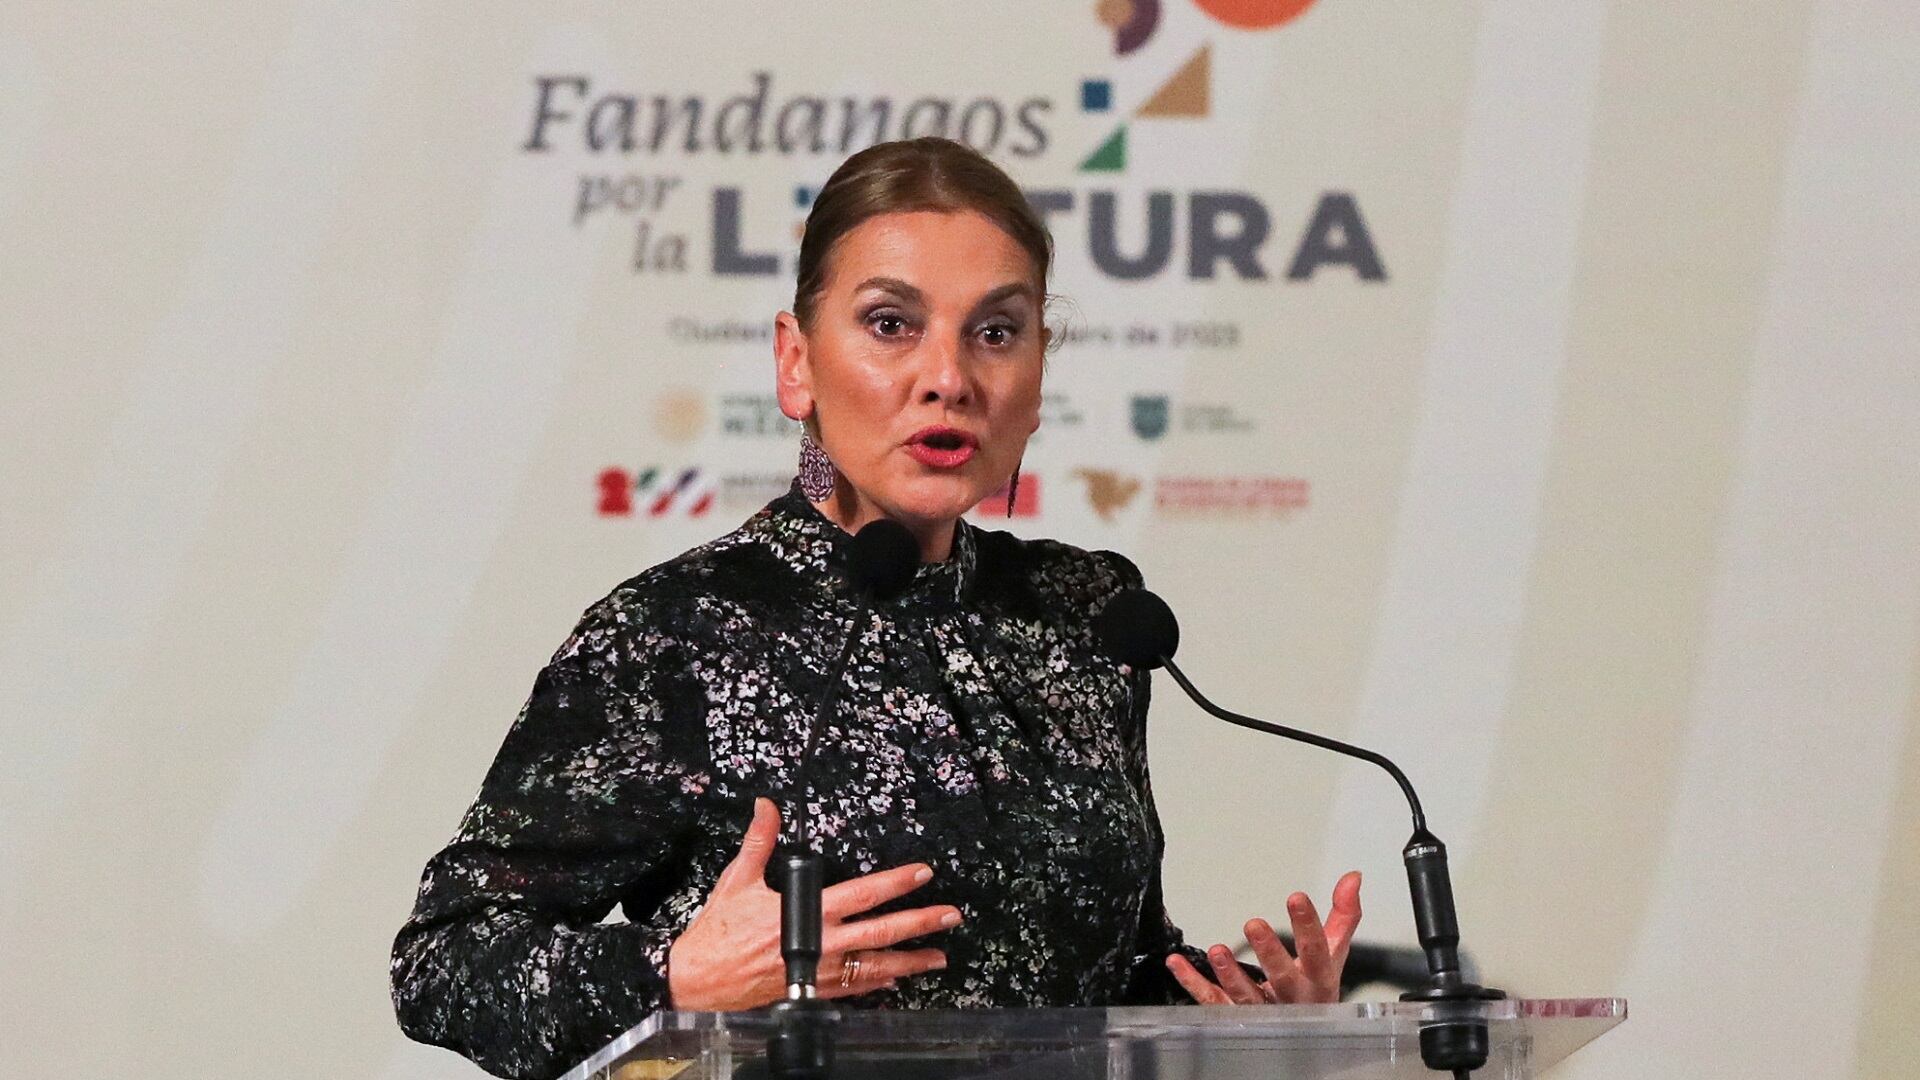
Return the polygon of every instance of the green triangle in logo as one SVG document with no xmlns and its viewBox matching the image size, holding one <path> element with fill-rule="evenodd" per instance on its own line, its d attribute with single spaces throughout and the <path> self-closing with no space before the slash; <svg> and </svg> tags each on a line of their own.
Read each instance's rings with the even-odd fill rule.
<svg viewBox="0 0 1920 1080">
<path fill-rule="evenodd" d="M 1079 171 L 1088 172 L 1124 172 L 1126 161 L 1126 126 L 1123 124 L 1096 150 L 1080 164 Z"/>
</svg>

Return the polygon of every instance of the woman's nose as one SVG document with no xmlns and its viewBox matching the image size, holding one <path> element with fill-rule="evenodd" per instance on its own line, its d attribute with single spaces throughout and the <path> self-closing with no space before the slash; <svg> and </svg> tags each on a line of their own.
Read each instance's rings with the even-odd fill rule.
<svg viewBox="0 0 1920 1080">
<path fill-rule="evenodd" d="M 974 392 L 970 370 L 962 350 L 952 342 L 930 342 L 925 350 L 925 361 L 922 368 L 920 399 L 925 403 L 942 402 L 950 406 L 961 406 L 971 402 Z"/>
</svg>

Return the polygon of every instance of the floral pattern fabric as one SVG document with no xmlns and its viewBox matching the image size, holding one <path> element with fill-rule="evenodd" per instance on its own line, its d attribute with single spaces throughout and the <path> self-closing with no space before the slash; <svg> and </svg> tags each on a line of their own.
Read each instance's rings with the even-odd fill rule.
<svg viewBox="0 0 1920 1080">
<path fill-rule="evenodd" d="M 1186 999 L 1163 966 L 1166 953 L 1183 946 L 1160 901 L 1162 838 L 1145 764 L 1148 675 L 1113 663 L 1095 644 L 1089 620 L 1115 592 L 1141 582 L 1125 558 L 958 524 L 951 558 L 922 566 L 902 597 L 866 606 L 845 581 L 847 537 L 794 489 L 729 534 L 632 578 L 590 609 L 541 673 L 453 841 L 427 864 L 415 909 L 394 943 L 391 990 L 403 1029 L 413 1038 L 455 1049 L 501 1077 L 554 1077 L 667 1002 L 666 954 L 739 847 L 757 795 L 772 797 L 783 809 L 783 845 L 805 842 L 826 856 L 829 882 L 914 861 L 930 863 L 936 878 L 890 907 L 953 903 L 965 914 L 962 926 L 902 945 L 945 948 L 949 966 L 845 1003 L 853 1007 L 1022 1007 L 1169 1003 Z M 795 772 L 830 671 L 849 632 L 858 634 L 832 713 L 803 776 Z M 812 812 L 811 837 L 799 837 L 795 808 L 804 799 Z"/>
</svg>

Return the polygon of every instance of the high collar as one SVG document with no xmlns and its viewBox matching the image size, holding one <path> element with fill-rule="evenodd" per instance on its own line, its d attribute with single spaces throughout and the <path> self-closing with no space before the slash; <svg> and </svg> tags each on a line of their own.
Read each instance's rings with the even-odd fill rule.
<svg viewBox="0 0 1920 1080">
<path fill-rule="evenodd" d="M 796 482 L 786 493 L 775 499 L 745 525 L 746 532 L 769 547 L 780 560 L 801 577 L 822 582 L 837 590 L 848 589 L 848 563 L 852 536 L 805 498 Z M 975 529 L 963 520 L 957 520 L 949 558 L 939 563 L 922 563 L 898 600 L 903 603 L 921 600 L 963 602 L 976 574 L 977 556 Z"/>
</svg>

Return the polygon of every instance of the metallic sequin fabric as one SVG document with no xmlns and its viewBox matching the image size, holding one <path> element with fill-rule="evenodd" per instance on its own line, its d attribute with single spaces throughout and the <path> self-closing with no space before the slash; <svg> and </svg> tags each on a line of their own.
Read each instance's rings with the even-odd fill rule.
<svg viewBox="0 0 1920 1080">
<path fill-rule="evenodd" d="M 758 794 L 782 805 L 786 843 L 795 842 L 795 799 L 811 801 L 815 847 L 828 858 L 829 881 L 920 860 L 936 868 L 935 880 L 894 906 L 953 903 L 967 916 L 962 927 L 912 942 L 945 948 L 950 966 L 848 1003 L 855 1007 L 949 1008 L 1167 1003 L 1186 999 L 1162 964 L 1181 939 L 1164 914 L 1160 892 L 1162 840 L 1145 764 L 1148 675 L 1114 665 L 1094 644 L 1089 620 L 1117 590 L 1139 584 L 1139 572 L 1122 557 L 958 525 L 952 557 L 921 568 L 904 596 L 864 617 L 842 574 L 848 535 L 819 514 L 795 488 L 729 534 L 637 576 L 593 606 L 538 678 L 453 842 L 427 864 L 415 910 L 395 941 L 391 975 L 395 1008 L 409 1036 L 455 1049 L 502 1077 L 555 1076 L 666 1002 L 666 953 L 737 849 Z M 860 636 L 801 793 L 794 772 L 829 668 L 846 634 Z"/>
</svg>

